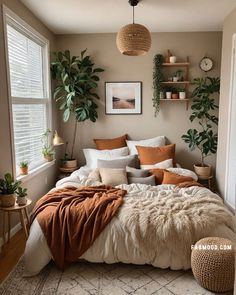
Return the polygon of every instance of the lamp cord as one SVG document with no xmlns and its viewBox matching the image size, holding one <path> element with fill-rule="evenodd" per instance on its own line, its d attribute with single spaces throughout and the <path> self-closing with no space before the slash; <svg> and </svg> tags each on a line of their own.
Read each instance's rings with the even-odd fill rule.
<svg viewBox="0 0 236 295">
<path fill-rule="evenodd" d="M 133 8 L 133 25 L 134 23 L 134 16 L 135 18 L 134 11 L 134 5 Z"/>
</svg>

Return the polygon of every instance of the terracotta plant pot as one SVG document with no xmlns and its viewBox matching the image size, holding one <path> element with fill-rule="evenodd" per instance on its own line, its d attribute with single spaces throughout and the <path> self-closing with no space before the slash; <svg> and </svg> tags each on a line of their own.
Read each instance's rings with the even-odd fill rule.
<svg viewBox="0 0 236 295">
<path fill-rule="evenodd" d="M 0 195 L 0 206 L 3 207 L 11 207 L 15 205 L 16 198 L 15 194 L 11 194 L 7 195 Z"/>
<path fill-rule="evenodd" d="M 21 205 L 26 205 L 27 201 L 27 198 L 25 197 L 17 197 L 17 204 L 23 206 Z"/>
<path fill-rule="evenodd" d="M 209 165 L 205 166 L 201 166 L 201 164 L 196 164 L 195 166 L 194 164 L 194 169 L 195 173 L 200 177 L 198 178 L 205 179 L 206 179 L 210 177 L 211 175 L 211 166 Z"/>
<path fill-rule="evenodd" d="M 177 93 L 172 93 L 172 94 L 171 98 L 174 99 L 179 99 L 179 97 Z"/>
<path fill-rule="evenodd" d="M 20 167 L 20 175 L 27 175 L 28 173 L 28 167 Z"/>
<path fill-rule="evenodd" d="M 44 158 L 49 162 L 51 162 L 53 159 L 53 155 L 45 155 Z"/>
<path fill-rule="evenodd" d="M 73 160 L 68 160 L 63 163 L 63 167 L 66 168 L 73 168 L 77 167 L 77 160 L 75 159 L 71 159 Z"/>
</svg>

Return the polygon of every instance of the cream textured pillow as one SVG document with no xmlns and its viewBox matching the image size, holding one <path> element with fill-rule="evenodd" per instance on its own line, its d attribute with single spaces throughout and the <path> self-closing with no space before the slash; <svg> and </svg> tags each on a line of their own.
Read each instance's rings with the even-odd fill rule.
<svg viewBox="0 0 236 295">
<path fill-rule="evenodd" d="M 164 146 L 166 142 L 165 141 L 165 136 L 160 136 L 153 138 L 149 139 L 136 141 L 130 140 L 126 140 L 127 145 L 129 149 L 129 152 L 131 155 L 138 154 L 138 152 L 136 148 L 136 145 L 140 146 L 151 147 L 155 147 Z"/>
<path fill-rule="evenodd" d="M 128 184 L 126 169 L 121 169 L 103 168 L 99 168 L 100 175 L 102 183 L 106 185 L 112 186 L 112 187 L 123 184 Z"/>
<path fill-rule="evenodd" d="M 150 170 L 148 169 L 153 169 L 157 168 L 162 169 L 172 168 L 173 166 L 173 160 L 171 159 L 167 159 L 169 160 L 165 160 L 161 162 L 151 165 L 141 165 L 141 169 Z"/>
</svg>

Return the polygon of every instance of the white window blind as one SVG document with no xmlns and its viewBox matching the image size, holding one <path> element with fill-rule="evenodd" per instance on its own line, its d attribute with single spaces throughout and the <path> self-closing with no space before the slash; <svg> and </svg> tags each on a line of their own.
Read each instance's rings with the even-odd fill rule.
<svg viewBox="0 0 236 295">
<path fill-rule="evenodd" d="M 50 126 L 49 95 L 47 79 L 49 72 L 47 57 L 47 43 L 44 38 L 41 40 L 38 34 L 36 35 L 23 25 L 17 20 L 16 22 L 12 16 L 6 16 L 6 30 L 9 73 L 10 98 L 12 107 L 12 119 L 14 146 L 14 156 L 16 172 L 16 177 L 18 174 L 20 161 L 29 161 L 29 166 L 30 170 L 38 167 L 44 163 L 42 152 L 43 143 L 42 142 L 42 135 Z"/>
</svg>

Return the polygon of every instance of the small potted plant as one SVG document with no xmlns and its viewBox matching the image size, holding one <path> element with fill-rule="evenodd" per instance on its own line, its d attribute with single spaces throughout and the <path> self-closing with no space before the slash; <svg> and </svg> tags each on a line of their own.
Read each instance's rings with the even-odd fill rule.
<svg viewBox="0 0 236 295">
<path fill-rule="evenodd" d="M 179 99 L 179 93 L 177 88 L 176 87 L 172 87 L 172 92 L 171 99 Z"/>
<path fill-rule="evenodd" d="M 214 78 L 208 77 L 204 78 L 195 78 L 193 84 L 195 88 L 192 95 L 193 99 L 193 103 L 191 107 L 192 113 L 189 118 L 191 122 L 197 120 L 201 130 L 193 129 L 189 129 L 186 134 L 182 136 L 183 141 L 188 144 L 190 150 L 192 151 L 196 149 L 200 150 L 201 158 L 201 163 L 195 164 L 194 169 L 196 173 L 199 177 L 203 179 L 207 179 L 211 174 L 211 166 L 205 163 L 205 158 L 208 156 L 217 152 L 217 143 L 218 137 L 217 133 L 214 133 L 213 124 L 218 125 L 218 118 L 213 112 L 218 109 L 218 105 L 216 105 L 215 100 L 212 96 L 215 94 L 219 94 L 220 88 L 220 78 Z"/>
<path fill-rule="evenodd" d="M 28 174 L 28 170 L 29 162 L 27 161 L 21 161 L 19 165 L 20 171 L 20 175 L 27 175 Z"/>
<path fill-rule="evenodd" d="M 19 181 L 15 181 L 11 174 L 9 173 L 8 173 L 4 175 L 4 178 L 0 179 L 0 206 L 5 207 L 10 207 L 14 206 L 16 198 L 15 193 L 17 190 L 21 182 Z"/>
<path fill-rule="evenodd" d="M 170 87 L 165 87 L 165 93 L 166 99 L 171 99 L 172 91 L 172 87 L 168 86 Z"/>
<path fill-rule="evenodd" d="M 54 155 L 55 153 L 51 143 L 50 144 L 51 130 L 47 129 L 45 133 L 42 136 L 42 140 L 43 144 L 42 153 L 45 159 L 49 162 L 50 162 L 54 159 Z"/>
<path fill-rule="evenodd" d="M 185 88 L 179 88 L 179 99 L 186 99 L 186 92 Z"/>
<path fill-rule="evenodd" d="M 27 201 L 27 190 L 26 188 L 22 188 L 20 185 L 16 191 L 17 199 L 17 204 L 23 206 L 21 205 L 26 205 Z"/>
<path fill-rule="evenodd" d="M 173 82 L 183 81 L 183 70 L 180 69 L 176 71 L 173 76 Z"/>
</svg>

